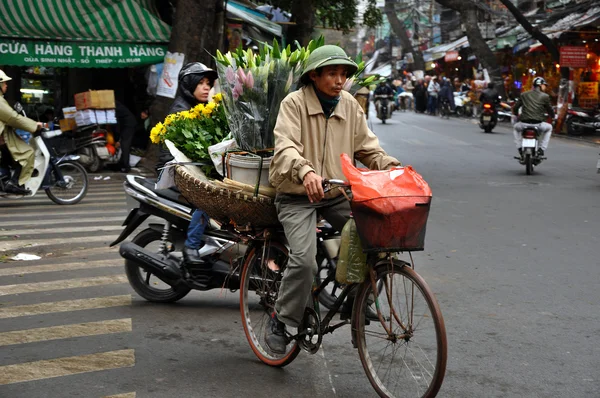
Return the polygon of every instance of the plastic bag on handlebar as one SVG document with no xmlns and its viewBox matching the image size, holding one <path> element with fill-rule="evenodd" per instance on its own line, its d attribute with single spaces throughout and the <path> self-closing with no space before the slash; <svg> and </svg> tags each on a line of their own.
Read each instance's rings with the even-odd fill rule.
<svg viewBox="0 0 600 398">
<path fill-rule="evenodd" d="M 387 170 L 374 171 L 357 169 L 348 155 L 342 153 L 341 158 L 343 172 L 351 186 L 353 197 L 351 204 L 359 235 L 365 250 L 382 251 L 400 251 L 423 250 L 425 231 L 432 194 L 430 187 L 421 176 L 411 166 L 397 167 Z"/>
</svg>

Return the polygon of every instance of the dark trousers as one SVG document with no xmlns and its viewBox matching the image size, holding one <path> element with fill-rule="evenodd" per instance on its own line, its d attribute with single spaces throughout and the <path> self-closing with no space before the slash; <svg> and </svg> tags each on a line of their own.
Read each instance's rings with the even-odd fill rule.
<svg viewBox="0 0 600 398">
<path fill-rule="evenodd" d="M 132 143 L 134 137 L 135 131 L 135 126 L 122 126 L 120 130 L 120 138 L 121 158 L 120 160 L 121 168 L 126 169 L 130 169 L 130 155 Z"/>
</svg>

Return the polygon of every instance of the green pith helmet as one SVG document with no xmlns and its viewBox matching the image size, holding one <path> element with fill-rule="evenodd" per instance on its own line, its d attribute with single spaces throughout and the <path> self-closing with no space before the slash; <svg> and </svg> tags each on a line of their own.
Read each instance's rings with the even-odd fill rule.
<svg viewBox="0 0 600 398">
<path fill-rule="evenodd" d="M 309 72 L 318 68 L 330 65 L 345 65 L 348 69 L 348 76 L 353 75 L 359 67 L 357 65 L 352 59 L 348 57 L 344 50 L 338 46 L 334 45 L 324 45 L 311 52 L 307 60 L 307 64 L 300 79 L 303 84 L 308 84 L 310 81 Z"/>
</svg>

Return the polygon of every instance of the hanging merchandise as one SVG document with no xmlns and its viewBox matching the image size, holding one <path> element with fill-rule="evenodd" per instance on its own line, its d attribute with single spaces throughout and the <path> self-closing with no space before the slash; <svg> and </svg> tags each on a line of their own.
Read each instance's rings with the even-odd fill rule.
<svg viewBox="0 0 600 398">
<path fill-rule="evenodd" d="M 167 52 L 164 59 L 164 65 L 160 80 L 159 80 L 156 94 L 160 96 L 171 98 L 175 98 L 178 85 L 178 75 L 183 65 L 185 55 L 181 53 L 173 53 Z"/>
</svg>

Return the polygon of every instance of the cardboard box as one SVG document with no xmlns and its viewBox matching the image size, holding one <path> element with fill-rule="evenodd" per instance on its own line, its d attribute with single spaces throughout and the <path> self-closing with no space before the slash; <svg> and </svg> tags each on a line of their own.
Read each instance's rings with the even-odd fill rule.
<svg viewBox="0 0 600 398">
<path fill-rule="evenodd" d="M 78 110 L 76 114 L 76 122 L 77 126 L 85 126 L 93 124 L 97 124 L 96 113 L 95 115 L 95 110 L 89 109 L 85 109 L 87 110 Z"/>
<path fill-rule="evenodd" d="M 71 131 L 76 130 L 77 126 L 75 118 L 65 118 L 67 119 L 63 119 L 59 120 L 60 130 L 65 131 Z"/>
<path fill-rule="evenodd" d="M 64 107 L 66 108 L 62 108 L 63 114 L 65 119 L 75 119 L 75 117 L 77 109 L 76 107 Z"/>
<path fill-rule="evenodd" d="M 89 91 L 75 94 L 75 106 L 77 110 L 94 109 L 98 109 L 115 108 L 114 90 L 91 90 Z"/>
</svg>

